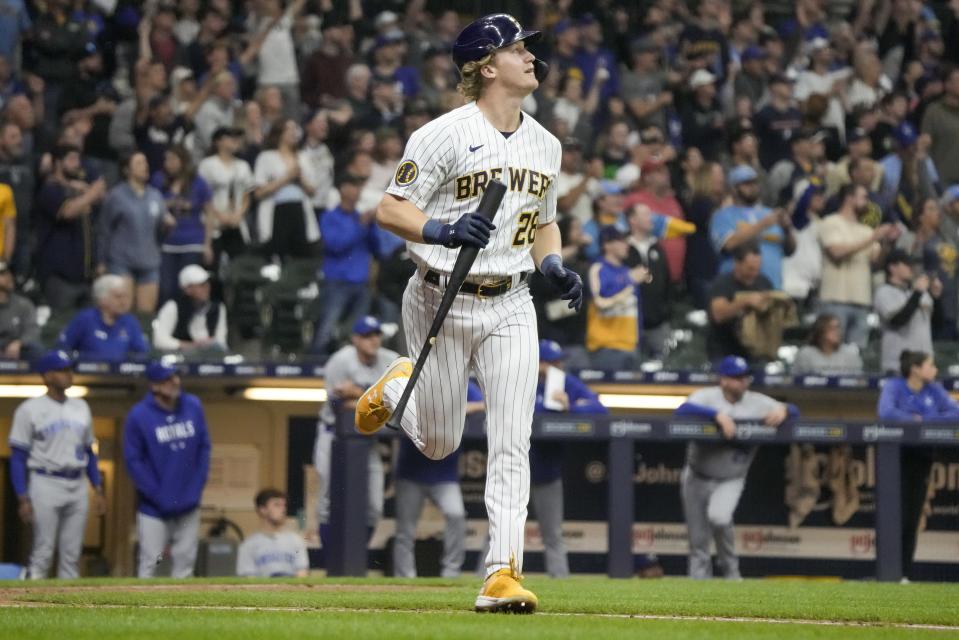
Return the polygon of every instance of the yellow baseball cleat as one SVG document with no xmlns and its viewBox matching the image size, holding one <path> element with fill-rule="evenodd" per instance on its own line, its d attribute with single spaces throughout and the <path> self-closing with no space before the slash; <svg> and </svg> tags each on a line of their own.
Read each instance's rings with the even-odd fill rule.
<svg viewBox="0 0 959 640">
<path fill-rule="evenodd" d="M 400 357 L 393 361 L 382 376 L 369 388 L 363 394 L 357 402 L 355 413 L 355 427 L 358 432 L 365 435 L 372 435 L 384 426 L 390 417 L 392 412 L 385 404 L 384 391 L 385 385 L 390 381 L 399 377 L 410 377 L 414 366 L 408 357 Z"/>
<path fill-rule="evenodd" d="M 538 605 L 538 599 L 532 592 L 523 588 L 520 583 L 523 578 L 516 570 L 515 559 L 511 557 L 509 568 L 500 569 L 487 577 L 475 602 L 475 612 L 521 613 L 526 614 L 533 613 Z"/>
</svg>

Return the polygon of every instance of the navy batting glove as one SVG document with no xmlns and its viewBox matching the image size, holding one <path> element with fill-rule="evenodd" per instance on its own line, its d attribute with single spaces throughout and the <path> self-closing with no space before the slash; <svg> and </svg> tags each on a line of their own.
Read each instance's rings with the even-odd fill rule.
<svg viewBox="0 0 959 640">
<path fill-rule="evenodd" d="M 564 267 L 561 258 L 555 254 L 550 254 L 544 258 L 540 266 L 540 270 L 554 288 L 560 292 L 560 298 L 569 301 L 569 308 L 579 311 L 583 300 L 583 284 L 579 275 L 575 272 Z"/>
<path fill-rule="evenodd" d="M 449 248 L 468 246 L 480 249 L 485 248 L 489 242 L 491 231 L 496 228 L 491 221 L 475 212 L 465 214 L 452 224 L 444 224 L 436 220 L 429 220 L 423 227 L 422 234 L 425 242 L 429 244 L 439 244 Z"/>
</svg>

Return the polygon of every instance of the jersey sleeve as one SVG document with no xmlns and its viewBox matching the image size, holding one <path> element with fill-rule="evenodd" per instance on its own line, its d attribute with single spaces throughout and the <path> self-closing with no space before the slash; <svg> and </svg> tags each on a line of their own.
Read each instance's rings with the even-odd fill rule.
<svg viewBox="0 0 959 640">
<path fill-rule="evenodd" d="M 30 450 L 33 437 L 33 422 L 31 413 L 27 402 L 23 402 L 16 410 L 13 417 L 13 422 L 9 437 L 9 442 L 10 446 Z"/>
<path fill-rule="evenodd" d="M 451 170 L 454 152 L 449 133 L 436 127 L 426 126 L 413 133 L 408 142 L 402 159 L 397 167 L 386 193 L 408 200 L 420 210 L 424 210 L 431 197 L 439 187 L 447 181 Z"/>
</svg>

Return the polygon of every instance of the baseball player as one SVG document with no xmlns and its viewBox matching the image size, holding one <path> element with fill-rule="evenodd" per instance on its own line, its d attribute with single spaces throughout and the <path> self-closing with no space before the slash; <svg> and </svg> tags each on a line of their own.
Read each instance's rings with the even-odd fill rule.
<svg viewBox="0 0 959 640">
<path fill-rule="evenodd" d="M 710 537 L 715 541 L 720 568 L 727 579 L 741 580 L 738 561 L 735 551 L 732 517 L 744 487 L 746 475 L 757 450 L 756 446 L 736 443 L 736 420 L 761 421 L 770 426 L 779 426 L 787 417 L 799 415 L 796 406 L 781 403 L 766 395 L 749 390 L 751 376 L 746 360 L 738 356 L 727 356 L 718 363 L 719 385 L 694 391 L 675 412 L 676 417 L 699 418 L 714 421 L 720 429 L 724 442 L 691 441 L 687 447 L 686 461 L 682 474 L 681 492 L 688 531 L 690 553 L 688 571 L 690 578 L 703 579 L 712 577 L 712 565 L 709 547 Z"/>
<path fill-rule="evenodd" d="M 412 578 L 417 577 L 414 553 L 417 523 L 421 514 L 424 500 L 427 496 L 441 512 L 445 520 L 441 577 L 459 577 L 465 555 L 466 513 L 459 480 L 459 450 L 441 460 L 432 460 L 426 457 L 406 438 L 400 440 L 395 472 L 396 479 L 395 486 L 396 530 L 393 556 L 394 562 L 394 572 L 397 577 Z M 471 380 L 468 384 L 466 414 L 485 410 L 480 388 Z"/>
<path fill-rule="evenodd" d="M 148 364 L 146 375 L 151 387 L 145 398 L 135 405 L 128 415 L 124 427 L 124 456 L 128 471 L 136 487 L 138 500 L 137 527 L 139 545 L 138 578 L 152 577 L 168 543 L 172 562 L 172 578 L 192 577 L 196 560 L 200 519 L 199 504 L 209 471 L 211 446 L 201 401 L 194 395 L 181 392 L 181 382 L 175 368 L 159 362 Z"/>
<path fill-rule="evenodd" d="M 287 498 L 285 493 L 275 489 L 264 489 L 257 493 L 254 502 L 257 514 L 261 522 L 261 530 L 245 538 L 239 547 L 237 561 L 237 575 L 248 577 L 304 577 L 308 575 L 309 565 L 308 553 L 303 537 L 285 529 L 287 516 Z"/>
<path fill-rule="evenodd" d="M 72 385 L 73 363 L 64 351 L 49 351 L 35 363 L 35 369 L 42 377 L 48 391 L 45 395 L 24 401 L 15 411 L 9 441 L 12 453 L 10 462 L 11 480 L 19 501 L 19 515 L 24 522 L 33 524 L 33 546 L 29 562 L 29 578 L 46 579 L 56 549 L 58 558 L 57 578 L 77 578 L 89 504 L 87 490 L 83 479 L 84 473 L 96 491 L 93 507 L 98 516 L 105 513 L 105 503 L 97 457 L 91 448 L 94 441 L 91 412 L 86 402 L 78 398 L 68 398 L 65 393 Z"/>
<path fill-rule="evenodd" d="M 532 500 L 544 547 L 546 571 L 550 577 L 563 578 L 570 576 L 565 545 L 562 537 L 563 503 L 562 464 L 565 444 L 558 442 L 537 442 L 530 447 L 530 458 L 532 477 Z M 608 410 L 600 402 L 597 395 L 575 376 L 562 371 L 563 350 L 557 342 L 549 340 L 539 340 L 539 380 L 536 392 L 536 413 L 555 412 L 606 414 Z M 552 376 L 561 379 L 561 388 L 554 389 L 547 380 Z M 547 385 L 552 397 L 546 399 Z"/>
<path fill-rule="evenodd" d="M 319 477 L 320 485 L 317 512 L 320 529 L 321 545 L 329 541 L 330 482 L 331 472 L 331 448 L 337 412 L 343 409 L 352 409 L 366 387 L 377 379 L 398 356 L 396 352 L 382 347 L 382 331 L 380 322 L 374 316 L 362 316 L 353 324 L 351 344 L 343 347 L 333 354 L 324 366 L 324 379 L 328 394 L 328 400 L 321 409 L 314 449 L 314 465 Z M 382 516 L 384 499 L 384 475 L 383 463 L 376 446 L 370 448 L 368 463 L 368 491 L 367 520 L 370 535 Z"/>
<path fill-rule="evenodd" d="M 572 308 L 582 303 L 582 282 L 578 275 L 562 267 L 560 234 L 556 224 L 556 184 L 561 154 L 560 142 L 520 108 L 523 99 L 537 88 L 548 66 L 526 49 L 526 42 L 539 38 L 539 31 L 525 31 L 514 17 L 493 13 L 468 24 L 453 43 L 452 57 L 461 74 L 460 91 L 469 102 L 414 131 L 376 214 L 379 225 L 405 239 L 417 270 L 404 293 L 403 314 L 409 353 L 415 360 L 438 306 L 461 246 L 482 248 L 454 302 L 401 420 L 404 432 L 427 457 L 440 460 L 458 448 L 464 426 L 467 380 L 474 372 L 487 403 L 488 469 L 485 497 L 490 523 L 491 546 L 486 558 L 487 577 L 475 602 L 475 610 L 532 612 L 538 599 L 520 584 L 530 479 L 528 453 L 537 375 L 537 334 L 535 313 L 527 284 L 530 272 L 537 267 Z M 410 359 L 398 359 L 357 403 L 356 426 L 361 433 L 373 434 L 387 422 L 413 370 Z M 492 223 L 475 212 L 486 185 L 493 179 L 504 182 L 508 190 Z"/>
</svg>

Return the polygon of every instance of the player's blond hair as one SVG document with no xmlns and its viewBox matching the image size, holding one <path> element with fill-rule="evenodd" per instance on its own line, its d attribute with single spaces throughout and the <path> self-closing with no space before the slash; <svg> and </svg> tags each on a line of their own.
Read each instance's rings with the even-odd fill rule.
<svg viewBox="0 0 959 640">
<path fill-rule="evenodd" d="M 491 64 L 494 56 L 495 52 L 491 52 L 485 56 L 475 61 L 471 61 L 464 64 L 461 70 L 461 80 L 457 86 L 459 92 L 468 101 L 475 101 L 481 96 L 483 87 L 483 77 L 481 73 L 482 67 Z"/>
</svg>

